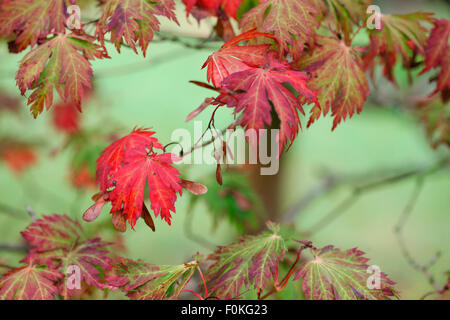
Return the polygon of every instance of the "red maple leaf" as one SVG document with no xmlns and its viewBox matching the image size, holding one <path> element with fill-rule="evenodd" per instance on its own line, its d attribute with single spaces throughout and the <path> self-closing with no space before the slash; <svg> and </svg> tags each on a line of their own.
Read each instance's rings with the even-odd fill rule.
<svg viewBox="0 0 450 320">
<path fill-rule="evenodd" d="M 241 125 L 249 129 L 264 129 L 266 124 L 270 126 L 272 123 L 272 115 L 271 117 L 272 104 L 281 122 L 280 131 L 278 138 L 280 152 L 282 151 L 288 139 L 292 142 L 299 130 L 300 122 L 298 111 L 304 114 L 301 101 L 298 97 L 285 86 L 286 83 L 291 85 L 300 95 L 311 102 L 316 103 L 317 108 L 319 108 L 316 94 L 308 88 L 307 84 L 308 76 L 304 73 L 298 71 L 292 70 L 290 64 L 276 60 L 275 54 L 268 54 L 266 65 L 259 67 L 255 67 L 239 72 L 233 73 L 223 81 L 222 85 L 224 90 L 230 93 L 221 94 L 216 100 L 225 103 L 230 107 L 235 107 L 235 113 L 243 112 L 243 117 Z"/>
<path fill-rule="evenodd" d="M 224 44 L 219 51 L 216 52 L 209 56 L 202 68 L 208 67 L 207 70 L 207 79 L 216 87 L 220 87 L 223 80 L 231 74 L 237 72 L 262 65 L 266 62 L 266 56 L 270 48 L 270 44 L 263 45 L 237 46 L 238 43 L 261 36 L 268 37 L 274 39 L 276 38 L 271 34 L 255 32 L 255 30 L 251 30 L 238 36 Z"/>
<path fill-rule="evenodd" d="M 37 156 L 34 149 L 29 145 L 23 143 L 11 141 L 0 142 L 0 159 L 4 161 L 6 165 L 10 168 L 10 170 L 17 174 L 21 174 L 22 173 L 31 166 L 37 162 Z"/>
<path fill-rule="evenodd" d="M 135 129 L 128 135 L 114 142 L 104 150 L 97 163 L 97 177 L 103 196 L 96 199 L 99 203 L 88 209 L 84 219 L 93 220 L 97 216 L 103 205 L 107 200 L 112 202 L 111 212 L 116 225 L 121 222 L 119 216 L 125 217 L 133 228 L 138 218 L 142 216 L 148 219 L 149 215 L 143 216 L 145 182 L 148 182 L 150 203 L 155 216 L 159 215 L 170 225 L 171 211 L 175 212 L 174 204 L 177 198 L 176 193 L 182 194 L 182 188 L 178 170 L 172 167 L 174 155 L 169 153 L 158 154 L 155 149 L 163 150 L 162 146 L 154 136 L 154 132 L 144 129 Z M 119 229 L 123 229 L 122 225 Z"/>
<path fill-rule="evenodd" d="M 144 148 L 132 150 L 127 154 L 127 164 L 114 175 L 115 187 L 110 194 L 110 198 L 113 205 L 111 212 L 121 211 L 125 213 L 131 226 L 134 227 L 137 219 L 141 216 L 144 199 L 144 191 L 147 179 L 148 182 L 151 207 L 156 216 L 160 215 L 170 226 L 171 222 L 171 216 L 170 211 L 175 212 L 174 204 L 177 198 L 176 192 L 182 193 L 181 181 L 178 170 L 172 167 L 172 154 L 166 153 L 158 155 L 153 152 L 149 152 Z"/>
<path fill-rule="evenodd" d="M 60 103 L 53 108 L 53 119 L 52 117 L 53 124 L 57 130 L 67 134 L 72 135 L 80 131 L 80 114 L 76 108 L 76 106 L 70 103 L 66 103 L 62 102 L 64 103 Z"/>
<path fill-rule="evenodd" d="M 186 6 L 186 11 L 188 15 L 192 12 L 196 18 L 205 17 L 209 15 L 214 16 L 219 16 L 218 11 L 223 10 L 227 15 L 236 19 L 238 10 L 241 6 L 242 0 L 183 0 L 183 2 Z M 196 10 L 192 11 L 195 7 Z"/>
<path fill-rule="evenodd" d="M 128 135 L 120 139 L 115 141 L 105 149 L 97 161 L 97 180 L 100 185 L 100 188 L 103 193 L 106 193 L 108 188 L 112 187 L 112 181 L 110 181 L 111 175 L 120 169 L 125 163 L 125 159 L 126 151 L 141 147 L 150 149 L 154 148 L 163 150 L 163 147 L 153 135 L 156 133 L 145 129 L 135 129 Z"/>
<path fill-rule="evenodd" d="M 95 175 L 91 173 L 90 166 L 86 163 L 82 163 L 80 167 L 78 168 L 71 168 L 69 172 L 69 179 L 74 187 L 75 188 L 80 189 L 95 188 L 96 184 Z"/>
</svg>

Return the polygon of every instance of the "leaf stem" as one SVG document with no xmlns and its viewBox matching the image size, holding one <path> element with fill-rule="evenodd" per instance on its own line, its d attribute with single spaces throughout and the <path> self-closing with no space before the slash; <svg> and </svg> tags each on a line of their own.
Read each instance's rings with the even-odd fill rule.
<svg viewBox="0 0 450 320">
<path fill-rule="evenodd" d="M 308 246 L 302 246 L 299 250 L 297 254 L 296 259 L 290 268 L 286 275 L 278 285 L 278 267 L 274 276 L 275 276 L 275 282 L 272 290 L 267 293 L 263 296 L 261 297 L 259 292 L 258 294 L 258 298 L 259 300 L 263 300 L 274 293 L 282 291 L 286 286 L 290 277 L 296 272 L 298 271 L 300 267 L 295 268 L 297 267 L 296 266 L 300 260 L 300 258 L 302 251 Z"/>
<path fill-rule="evenodd" d="M 197 265 L 197 268 L 199 272 L 201 278 L 205 289 L 205 293 L 206 297 L 209 297 L 208 289 L 206 283 L 204 276 L 201 269 L 199 265 Z"/>
</svg>

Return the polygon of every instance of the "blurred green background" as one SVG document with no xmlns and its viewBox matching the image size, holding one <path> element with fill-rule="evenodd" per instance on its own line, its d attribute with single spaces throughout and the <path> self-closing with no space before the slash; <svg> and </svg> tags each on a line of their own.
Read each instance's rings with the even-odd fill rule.
<svg viewBox="0 0 450 320">
<path fill-rule="evenodd" d="M 444 147 L 434 150 L 429 146 L 424 130 L 415 117 L 401 110 L 395 102 L 397 96 L 430 93 L 426 77 L 417 78 L 413 89 L 408 89 L 407 76 L 399 68 L 400 89 L 393 88 L 387 81 L 382 81 L 375 94 L 381 94 L 386 104 L 378 105 L 379 97 L 370 99 L 362 113 L 345 122 L 331 133 L 331 118 L 322 119 L 309 129 L 303 129 L 284 159 L 282 198 L 283 205 L 287 209 L 320 181 L 323 170 L 346 175 L 362 175 L 379 170 L 428 167 L 450 152 Z M 172 130 L 183 128 L 193 131 L 193 124 L 184 122 L 187 115 L 212 93 L 187 82 L 191 80 L 205 81 L 205 72 L 200 68 L 213 49 L 189 49 L 177 43 L 158 42 L 151 44 L 146 59 L 125 48 L 118 54 L 112 47 L 108 47 L 112 59 L 94 62 L 95 94 L 84 108 L 82 120 L 84 126 L 125 135 L 135 126 L 152 127 L 163 144 L 169 143 Z M 64 213 L 79 220 L 84 210 L 92 204 L 90 197 L 95 191 L 76 191 L 67 180 L 67 167 L 72 155 L 68 149 L 53 157 L 50 152 L 63 143 L 64 137 L 50 126 L 50 113 L 45 112 L 35 121 L 27 111 L 25 98 L 20 98 L 24 107 L 19 116 L 2 114 L 0 120 L 0 134 L 42 143 L 38 164 L 20 176 L 14 175 L 0 162 L 0 202 L 21 210 L 21 214 L 12 215 L 0 210 L 0 243 L 20 243 L 20 232 L 31 222 L 24 206 L 30 205 L 38 214 Z M 421 273 L 413 269 L 405 260 L 394 236 L 393 229 L 414 188 L 415 180 L 406 180 L 363 195 L 340 217 L 309 239 L 319 246 L 331 244 L 344 249 L 358 246 L 396 282 L 403 298 L 418 298 L 432 289 Z M 444 272 L 450 269 L 450 170 L 429 175 L 404 232 L 408 247 L 418 262 L 426 264 L 439 250 L 443 255 L 430 270 L 439 283 L 444 283 Z M 198 251 L 206 254 L 209 250 L 188 238 L 183 230 L 186 217 L 193 213 L 188 211 L 190 195 L 185 195 L 176 202 L 177 212 L 170 227 L 158 218 L 156 222 L 157 232 L 153 233 L 142 223 L 138 223 L 135 231 L 128 230 L 124 237 L 128 250 L 126 256 L 158 264 L 181 264 Z M 201 200 L 194 208 L 193 230 L 216 245 L 225 244 L 237 236 L 236 230 L 225 220 L 213 230 L 211 214 Z M 295 221 L 299 231 L 306 231 L 349 194 L 351 186 L 343 186 L 311 204 Z M 412 12 L 416 10 L 436 12 L 441 17 L 450 17 L 449 5 L 440 1 L 380 1 L 382 12 Z M 9 54 L 3 41 L 0 45 L 0 89 L 19 97 L 19 91 L 15 85 L 14 77 L 21 55 Z M 215 175 L 215 166 L 195 166 L 182 168 L 182 176 L 192 180 Z M 182 32 L 208 34 L 209 23 L 205 21 L 200 27 L 191 20 L 182 24 Z M 232 121 L 231 111 L 223 109 L 217 114 L 216 128 L 222 128 Z M 0 257 L 17 266 L 20 254 L 2 251 Z M 206 112 L 198 118 L 206 125 L 212 113 Z M 105 208 L 100 220 L 109 225 L 110 218 Z M 174 30 L 173 25 L 167 24 L 164 31 Z M 82 222 L 87 229 L 96 227 Z M 181 7 L 179 16 L 184 16 Z"/>
</svg>

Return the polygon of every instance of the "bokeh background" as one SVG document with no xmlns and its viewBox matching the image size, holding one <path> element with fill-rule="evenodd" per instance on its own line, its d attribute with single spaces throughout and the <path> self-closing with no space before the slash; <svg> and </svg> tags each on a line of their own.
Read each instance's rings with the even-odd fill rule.
<svg viewBox="0 0 450 320">
<path fill-rule="evenodd" d="M 429 167 L 450 153 L 447 147 L 432 149 L 422 126 L 404 104 L 411 96 L 425 96 L 432 91 L 426 76 L 416 78 L 413 87 L 409 86 L 407 74 L 398 67 L 396 75 L 399 81 L 398 89 L 378 76 L 377 85 L 363 112 L 342 124 L 332 133 L 330 118 L 322 119 L 308 129 L 303 129 L 284 159 L 280 192 L 281 202 L 287 211 L 301 198 L 323 182 L 324 172 L 347 176 L 362 177 L 373 173 Z M 184 121 L 188 113 L 197 107 L 210 92 L 190 84 L 189 80 L 205 81 L 205 71 L 200 68 L 206 59 L 220 44 L 210 44 L 204 49 L 190 49 L 176 42 L 162 41 L 152 43 L 146 58 L 125 48 L 118 54 L 112 47 L 108 47 L 112 59 L 94 61 L 94 93 L 84 107 L 81 124 L 88 130 L 125 135 L 135 126 L 152 127 L 163 144 L 170 142 L 170 136 L 175 129 L 185 128 L 193 132 L 193 124 Z M 58 151 L 65 142 L 65 136 L 51 126 L 51 113 L 45 112 L 35 120 L 28 112 L 25 98 L 21 97 L 13 79 L 22 55 L 9 54 L 6 42 L 0 42 L 0 91 L 18 100 L 22 106 L 19 113 L 1 112 L 0 117 L 0 137 L 13 137 L 32 142 L 38 146 L 38 163 L 21 174 L 16 174 L 0 161 L 0 244 L 16 244 L 21 242 L 20 233 L 31 221 L 24 207 L 29 206 L 40 216 L 44 214 L 63 213 L 80 220 L 84 210 L 92 204 L 90 197 L 96 190 L 80 190 L 73 187 L 68 178 L 69 167 L 75 151 L 69 148 Z M 331 244 L 344 249 L 358 246 L 396 282 L 403 298 L 418 298 L 432 289 L 423 274 L 413 269 L 404 258 L 393 233 L 393 229 L 415 187 L 415 180 L 407 179 L 401 182 L 383 186 L 362 195 L 336 219 L 318 232 L 307 237 L 318 246 Z M 179 264 L 189 260 L 197 251 L 208 253 L 209 247 L 195 241 L 185 233 L 186 220 L 190 219 L 193 232 L 214 245 L 225 244 L 235 238 L 239 232 L 225 219 L 214 225 L 211 210 L 201 201 L 190 208 L 190 195 L 185 195 L 176 202 L 177 212 L 170 227 L 158 219 L 155 234 L 142 223 L 138 223 L 135 231 L 128 230 L 123 239 L 128 251 L 124 255 L 157 264 Z M 404 229 L 404 236 L 409 250 L 418 262 L 425 264 L 440 250 L 442 255 L 430 270 L 438 283 L 444 284 L 444 272 L 450 269 L 450 170 L 442 170 L 427 177 L 417 203 Z M 299 233 L 305 232 L 333 208 L 347 197 L 352 189 L 352 184 L 345 184 L 317 199 L 301 211 L 294 220 Z M 404 13 L 418 11 L 430 11 L 443 18 L 450 18 L 450 7 L 446 1 L 398 1 L 376 1 L 384 13 Z M 208 36 L 213 21 L 204 21 L 199 25 L 192 18 L 184 19 L 184 8 L 180 5 L 181 28 L 165 21 L 162 31 L 185 36 Z M 201 180 L 215 175 L 216 166 L 195 165 L 182 168 L 183 176 L 192 180 Z M 0 259 L 17 266 L 23 253 L 2 249 Z M 232 121 L 231 111 L 223 109 L 216 115 L 216 128 L 223 128 Z M 109 236 L 114 237 L 109 215 L 104 209 L 98 224 L 104 223 L 110 230 Z M 207 124 L 212 113 L 206 112 L 197 118 Z M 361 33 L 357 40 L 364 44 L 367 35 Z M 97 226 L 83 223 L 88 230 Z"/>
</svg>

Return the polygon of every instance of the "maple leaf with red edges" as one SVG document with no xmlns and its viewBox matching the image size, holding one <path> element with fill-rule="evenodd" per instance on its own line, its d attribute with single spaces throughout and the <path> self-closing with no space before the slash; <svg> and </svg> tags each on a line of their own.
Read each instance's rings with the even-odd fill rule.
<svg viewBox="0 0 450 320">
<path fill-rule="evenodd" d="M 69 265 L 77 266 L 80 270 L 81 280 L 90 286 L 94 286 L 101 289 L 109 287 L 103 283 L 100 277 L 100 273 L 108 270 L 111 266 L 112 260 L 107 256 L 108 252 L 105 248 L 112 244 L 102 241 L 98 238 L 84 240 L 83 232 L 80 224 L 65 215 L 55 214 L 51 216 L 44 216 L 31 224 L 22 234 L 32 249 L 30 251 L 27 257 L 40 264 L 46 265 L 51 269 L 58 270 L 66 274 L 66 270 Z M 67 287 L 67 281 L 61 281 L 58 286 L 60 294 L 68 299 L 75 291 Z"/>
<path fill-rule="evenodd" d="M 426 57 L 425 62 L 425 67 L 422 73 L 424 73 L 441 65 L 441 68 L 436 89 L 432 94 L 445 90 L 450 91 L 450 47 L 449 43 L 450 31 L 450 21 L 443 19 L 441 20 L 437 20 L 425 47 L 425 53 Z M 444 102 L 448 99 L 444 98 Z"/>
<path fill-rule="evenodd" d="M 287 51 L 295 55 L 298 48 L 302 49 L 305 43 L 310 43 L 315 34 L 315 28 L 319 26 L 318 22 L 315 16 L 319 14 L 318 9 L 308 0 L 262 0 L 260 4 L 244 14 L 240 22 L 240 25 L 243 31 L 251 30 L 256 28 L 258 31 L 263 32 L 273 33 L 275 37 L 279 40 L 280 46 Z"/>
<path fill-rule="evenodd" d="M 411 13 L 413 14 L 391 15 L 380 15 L 382 25 L 380 30 L 370 30 L 370 36 L 371 42 L 368 48 L 367 53 L 364 57 L 364 68 L 373 74 L 375 66 L 375 61 L 376 57 L 380 57 L 384 68 L 384 75 L 395 84 L 393 69 L 397 61 L 397 54 L 401 54 L 404 65 L 409 71 L 412 53 L 411 44 L 414 44 L 414 48 L 420 53 L 424 53 L 424 48 L 427 38 L 427 29 L 421 25 L 424 21 L 429 23 L 433 21 L 432 14 L 428 13 Z"/>
<path fill-rule="evenodd" d="M 39 251 L 50 251 L 62 248 L 69 248 L 72 244 L 74 242 L 81 237 L 82 233 L 81 225 L 77 222 L 64 215 L 58 215 L 56 214 L 51 216 L 45 216 L 41 219 L 38 219 L 29 226 L 28 226 L 26 230 L 21 233 L 27 242 L 33 247 L 39 248 Z"/>
<path fill-rule="evenodd" d="M 146 263 L 142 261 L 134 261 L 130 259 L 121 259 L 115 263 L 111 271 L 106 276 L 106 281 L 110 287 L 122 290 L 129 298 L 135 300 L 159 300 L 173 298 L 177 298 L 192 278 L 193 275 L 198 265 L 198 261 L 193 261 L 185 264 L 172 266 L 166 265 L 157 265 Z"/>
<path fill-rule="evenodd" d="M 309 78 L 305 73 L 293 70 L 289 64 L 277 60 L 272 53 L 267 56 L 266 66 L 258 67 L 251 67 L 246 70 L 234 73 L 227 77 L 222 83 L 222 87 L 224 91 L 229 92 L 220 95 L 217 99 L 220 103 L 225 103 L 230 107 L 235 107 L 235 114 L 243 112 L 243 116 L 241 125 L 247 129 L 264 129 L 266 125 L 272 125 L 272 115 L 271 117 L 272 103 L 281 123 L 278 139 L 279 145 L 279 152 L 281 153 L 288 139 L 292 142 L 296 136 L 301 125 L 298 112 L 304 113 L 300 100 L 285 84 L 289 84 L 299 94 L 306 100 L 316 103 L 316 108 L 320 108 L 318 104 L 316 94 L 308 88 L 307 81 Z"/>
<path fill-rule="evenodd" d="M 356 248 L 343 251 L 330 245 L 320 249 L 312 247 L 310 248 L 313 258 L 300 266 L 294 280 L 302 279 L 302 285 L 303 291 L 307 299 L 324 300 L 359 300 L 363 299 L 376 300 L 388 300 L 399 295 L 394 287 L 395 283 L 387 277 L 385 273 L 380 272 L 379 288 L 369 288 L 368 283 L 370 275 L 368 262 L 368 258 L 364 257 L 364 253 Z"/>
<path fill-rule="evenodd" d="M 274 38 L 271 34 L 263 33 L 259 33 L 252 30 L 238 36 L 224 44 L 219 51 L 216 52 L 209 56 L 202 68 L 207 67 L 207 79 L 216 87 L 220 87 L 224 79 L 233 73 L 245 70 L 251 67 L 256 67 L 265 64 L 267 55 L 270 48 L 270 44 L 264 45 L 238 46 L 236 45 L 245 40 L 249 40 L 261 36 L 272 38 Z"/>
<path fill-rule="evenodd" d="M 318 100 L 325 116 L 331 108 L 333 119 L 333 131 L 341 121 L 353 116 L 355 110 L 360 113 L 367 97 L 370 93 L 368 83 L 364 72 L 362 69 L 362 61 L 358 54 L 353 48 L 346 45 L 343 40 L 327 37 L 320 37 L 318 40 L 318 47 L 313 50 L 312 54 L 306 55 L 300 60 L 300 68 L 312 74 L 312 80 L 308 83 L 314 90 L 318 90 Z M 320 117 L 322 111 L 318 108 L 313 108 L 311 117 L 308 126 Z"/>
<path fill-rule="evenodd" d="M 157 33 L 160 27 L 160 23 L 156 15 L 162 15 L 177 22 L 174 12 L 175 6 L 173 0 L 164 0 L 152 2 L 147 0 L 107 0 L 102 7 L 102 15 L 97 24 L 96 34 L 99 40 L 104 44 L 104 38 L 106 33 L 111 33 L 111 41 L 115 44 L 116 48 L 119 52 L 124 41 L 129 46 L 137 53 L 136 44 L 137 42 L 141 48 L 145 57 L 149 43 L 153 40 L 155 30 Z"/>
<path fill-rule="evenodd" d="M 104 284 L 100 276 L 99 268 L 104 272 L 111 269 L 112 259 L 107 256 L 108 252 L 105 247 L 112 245 L 111 243 L 102 241 L 100 238 L 94 238 L 77 244 L 72 250 L 70 250 L 46 254 L 46 258 L 58 261 L 63 271 L 69 266 L 77 266 L 81 273 L 81 281 L 84 281 L 87 285 L 102 289 L 110 288 L 108 285 Z M 69 281 L 62 281 L 60 285 L 60 292 L 64 298 L 72 296 L 77 289 L 73 289 L 67 286 Z"/>
<path fill-rule="evenodd" d="M 350 43 L 350 34 L 355 24 L 359 24 L 366 14 L 366 9 L 373 0 L 325 0 L 327 1 L 319 0 L 310 0 L 320 11 L 324 17 L 321 22 L 322 25 L 329 25 L 332 23 L 336 25 L 338 31 L 343 33 L 345 42 Z"/>
<path fill-rule="evenodd" d="M 105 51 L 99 46 L 91 42 L 93 39 L 85 35 L 71 34 L 69 35 L 59 35 L 50 40 L 27 53 L 21 61 L 20 65 L 16 78 L 17 83 L 23 96 L 27 90 L 34 90 L 28 98 L 28 104 L 31 105 L 30 109 L 35 118 L 42 112 L 45 106 L 49 109 L 53 102 L 53 91 L 56 89 L 63 101 L 74 104 L 81 111 L 81 102 L 85 95 L 87 89 L 91 88 L 92 69 L 89 60 L 96 58 L 104 58 L 108 57 Z"/>
<path fill-rule="evenodd" d="M 270 231 L 253 236 L 245 236 L 230 244 L 225 246 L 221 246 L 207 258 L 212 263 L 205 275 L 206 282 L 209 284 L 212 296 L 222 299 L 231 299 L 240 297 L 244 288 L 254 287 L 257 291 L 266 288 L 277 271 L 279 262 L 283 259 L 286 248 L 283 238 L 278 234 L 279 226 L 272 223 L 268 223 L 268 227 Z"/>
<path fill-rule="evenodd" d="M 66 11 L 70 5 L 75 4 L 75 0 L 5 0 L 0 3 L 0 36 L 7 38 L 13 34 L 17 35 L 14 41 L 14 51 L 19 52 L 23 50 L 29 45 L 33 47 L 40 41 L 44 39 L 50 34 L 65 33 L 65 25 L 68 15 Z"/>
<path fill-rule="evenodd" d="M 54 269 L 50 269 L 45 266 L 38 263 L 33 258 L 27 258 L 25 265 L 11 270 L 5 274 L 0 279 L 0 300 L 54 300 L 54 296 L 59 293 L 58 289 L 54 283 L 63 276 L 60 272 Z"/>
</svg>

